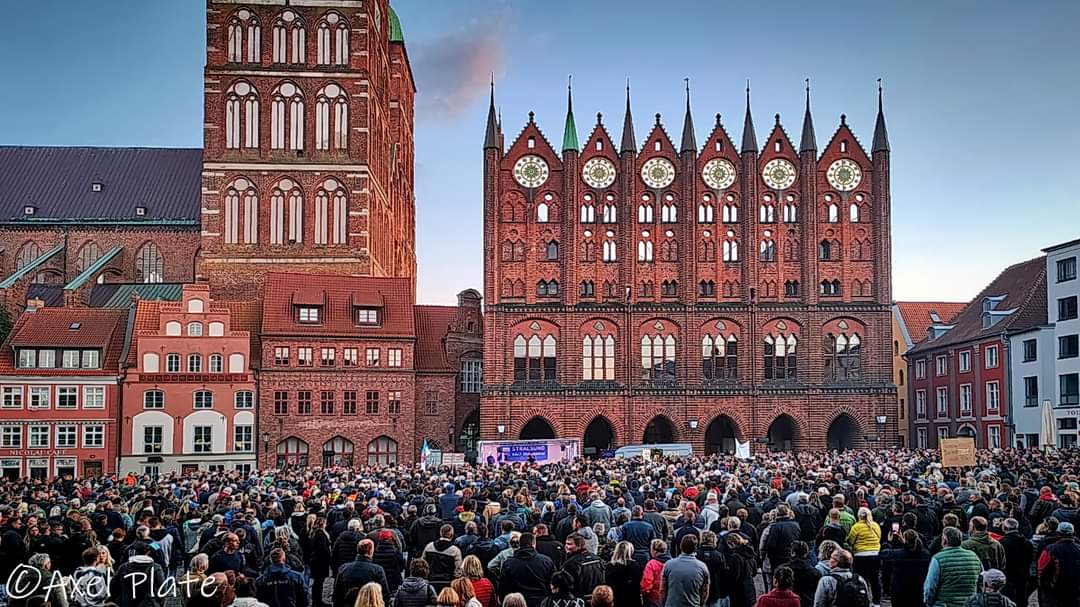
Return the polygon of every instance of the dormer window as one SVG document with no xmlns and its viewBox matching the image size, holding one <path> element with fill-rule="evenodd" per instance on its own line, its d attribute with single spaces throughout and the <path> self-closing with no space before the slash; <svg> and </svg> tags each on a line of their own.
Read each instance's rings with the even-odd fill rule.
<svg viewBox="0 0 1080 607">
<path fill-rule="evenodd" d="M 1006 298 L 1003 296 L 993 296 L 984 298 L 983 303 L 983 312 L 988 312 L 996 309 L 997 305 Z"/>
<path fill-rule="evenodd" d="M 145 216 L 146 214 L 146 207 L 142 206 L 138 206 L 135 208 L 135 212 L 136 216 Z"/>
<path fill-rule="evenodd" d="M 24 206 L 24 215 L 30 216 L 35 214 L 36 210 L 36 207 L 31 205 L 26 205 L 28 206 Z"/>
<path fill-rule="evenodd" d="M 356 325 L 378 325 L 380 322 L 379 309 L 375 308 L 367 308 L 359 307 L 355 309 L 356 321 Z"/>
<path fill-rule="evenodd" d="M 91 188 L 92 192 L 101 192 L 103 189 L 103 184 L 100 182 L 94 182 L 91 184 Z"/>
<path fill-rule="evenodd" d="M 304 324 L 317 324 L 321 322 L 321 306 L 306 306 L 298 306 L 297 315 L 298 322 Z"/>
</svg>

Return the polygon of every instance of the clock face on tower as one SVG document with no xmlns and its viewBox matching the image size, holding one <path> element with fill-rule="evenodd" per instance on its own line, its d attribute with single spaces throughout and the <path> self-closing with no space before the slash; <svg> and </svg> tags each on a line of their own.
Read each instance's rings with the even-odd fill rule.
<svg viewBox="0 0 1080 607">
<path fill-rule="evenodd" d="M 796 178 L 796 170 L 792 163 L 784 159 L 773 159 L 766 164 L 762 172 L 762 176 L 765 183 L 768 187 L 774 190 L 785 190 L 793 184 Z"/>
<path fill-rule="evenodd" d="M 549 174 L 549 168 L 546 162 L 538 156 L 532 155 L 521 157 L 514 165 L 514 179 L 522 186 L 528 188 L 534 188 L 538 187 L 547 181 Z"/>
<path fill-rule="evenodd" d="M 601 189 L 609 187 L 616 180 L 616 169 L 614 164 L 608 159 L 601 157 L 595 157 L 586 162 L 582 170 L 582 177 L 586 184 L 594 188 Z"/>
<path fill-rule="evenodd" d="M 652 188 L 657 189 L 666 187 L 674 181 L 675 177 L 675 167 L 671 162 L 664 158 L 652 158 L 644 163 L 641 170 L 641 176 L 646 185 Z"/>
<path fill-rule="evenodd" d="M 861 181 L 861 170 L 857 163 L 848 159 L 840 159 L 833 162 L 827 170 L 827 178 L 830 185 L 835 189 L 841 192 L 847 192 L 856 188 Z"/>
<path fill-rule="evenodd" d="M 734 165 L 726 159 L 719 158 L 708 161 L 702 171 L 702 176 L 706 184 L 711 188 L 715 190 L 722 190 L 728 188 L 734 183 L 736 176 L 736 171 Z"/>
</svg>

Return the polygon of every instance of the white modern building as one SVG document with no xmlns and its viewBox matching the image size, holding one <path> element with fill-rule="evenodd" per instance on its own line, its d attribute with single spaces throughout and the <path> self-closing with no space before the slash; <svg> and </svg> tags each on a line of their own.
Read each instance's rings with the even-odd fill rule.
<svg viewBox="0 0 1080 607">
<path fill-rule="evenodd" d="M 1046 322 L 1010 337 L 1009 347 L 1010 373 L 1010 408 L 1017 445 L 1038 446 L 1041 442 L 1043 408 L 1048 407 L 1052 410 L 1056 445 L 1064 447 L 1080 446 L 1080 342 L 1080 319 L 1077 314 L 1080 297 L 1080 279 L 1077 272 L 1080 255 L 1080 238 L 1072 241 L 1046 248 Z"/>
</svg>

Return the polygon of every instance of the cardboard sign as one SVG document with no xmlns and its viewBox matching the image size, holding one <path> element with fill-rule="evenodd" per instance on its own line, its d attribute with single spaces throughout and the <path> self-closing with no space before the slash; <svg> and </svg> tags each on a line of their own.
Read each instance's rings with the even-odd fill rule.
<svg viewBox="0 0 1080 607">
<path fill-rule="evenodd" d="M 465 463 L 465 453 L 442 453 L 442 465 L 453 466 L 463 466 Z"/>
<path fill-rule="evenodd" d="M 965 438 L 954 438 L 940 439 L 941 458 L 942 468 L 972 467 L 976 465 L 976 448 L 974 438 L 967 437 Z"/>
</svg>

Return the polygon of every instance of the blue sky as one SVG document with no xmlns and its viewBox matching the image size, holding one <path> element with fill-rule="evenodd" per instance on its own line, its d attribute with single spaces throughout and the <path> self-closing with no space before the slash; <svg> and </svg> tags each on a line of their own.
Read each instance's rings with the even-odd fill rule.
<svg viewBox="0 0 1080 607">
<path fill-rule="evenodd" d="M 449 304 L 464 287 L 482 287 L 481 161 L 488 74 L 494 72 L 507 135 L 512 139 L 533 109 L 541 128 L 555 141 L 561 136 L 567 74 L 574 74 L 575 113 L 583 140 L 600 110 L 615 137 L 620 129 L 625 78 L 631 78 L 639 140 L 658 111 L 674 137 L 681 128 L 684 77 L 690 77 L 699 142 L 719 111 L 734 138 L 740 136 L 744 81 L 751 78 L 757 135 L 764 138 L 776 111 L 793 137 L 800 131 L 804 78 L 811 77 L 818 141 L 828 141 L 842 112 L 866 146 L 872 139 L 876 78 L 882 77 L 892 150 L 894 296 L 898 299 L 969 299 L 1006 265 L 1038 255 L 1040 248 L 1080 236 L 1080 202 L 1073 186 L 1080 129 L 1075 112 L 1080 93 L 1079 3 L 987 0 L 811 3 L 781 0 L 765 3 L 622 0 L 398 0 L 394 5 L 401 19 L 419 90 L 416 132 L 420 301 Z M 7 5 L 5 34 L 0 39 L 6 85 L 0 120 L 0 144 L 201 146 L 204 4 L 203 0 L 41 0 Z"/>
</svg>

